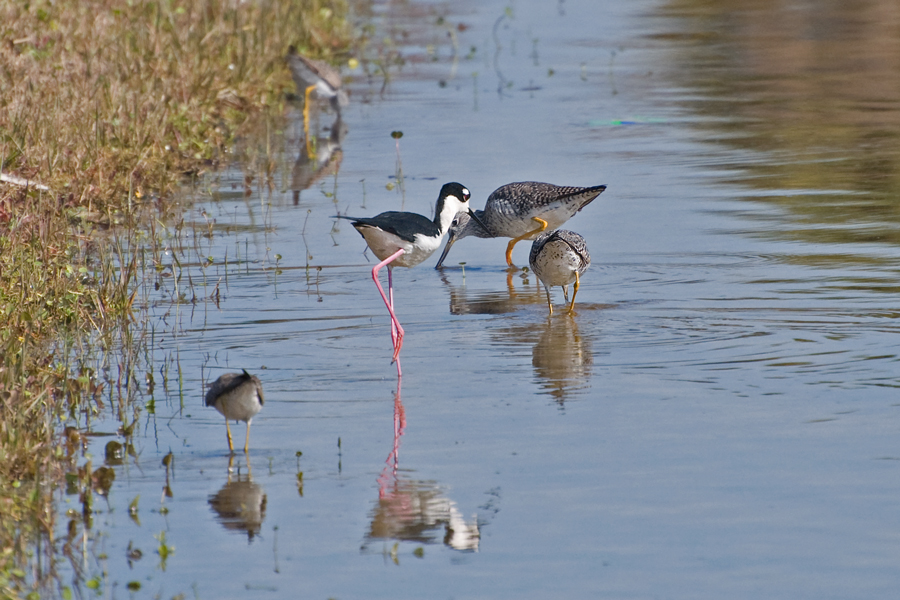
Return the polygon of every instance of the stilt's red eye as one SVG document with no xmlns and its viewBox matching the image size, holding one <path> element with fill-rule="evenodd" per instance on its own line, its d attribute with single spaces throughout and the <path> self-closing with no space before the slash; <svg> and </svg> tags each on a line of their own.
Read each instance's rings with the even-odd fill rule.
<svg viewBox="0 0 900 600">
<path fill-rule="evenodd" d="M 468 189 L 464 188 L 462 190 L 464 198 L 464 201 L 468 201 L 470 198 L 470 193 Z"/>
</svg>

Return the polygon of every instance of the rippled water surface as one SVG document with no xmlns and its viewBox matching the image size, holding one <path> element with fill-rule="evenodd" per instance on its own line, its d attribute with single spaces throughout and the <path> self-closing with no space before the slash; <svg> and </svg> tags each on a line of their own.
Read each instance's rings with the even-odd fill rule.
<svg viewBox="0 0 900 600">
<path fill-rule="evenodd" d="M 140 295 L 155 331 L 149 365 L 156 386 L 146 389 L 133 442 L 137 455 L 116 468 L 116 480 L 83 543 L 96 551 L 84 564 L 86 574 L 103 572 L 112 597 L 125 597 L 128 582 L 141 583 L 134 597 L 371 598 L 889 598 L 900 587 L 900 308 L 900 232 L 898 7 L 891 3 L 750 2 L 520 0 L 504 3 L 382 5 L 375 22 L 395 35 L 406 64 L 388 80 L 345 71 L 352 99 L 337 127 L 330 112 L 317 114 L 319 162 L 308 161 L 297 108 L 269 189 L 257 179 L 246 194 L 241 166 L 205 183 L 172 245 L 178 258 Z M 444 271 L 433 270 L 437 255 L 417 267 L 394 272 L 397 313 L 407 332 L 402 354 L 402 389 L 391 361 L 389 319 L 369 273 L 375 261 L 355 229 L 331 215 L 365 216 L 401 208 L 430 216 L 442 182 L 459 181 L 471 190 L 476 209 L 499 185 L 524 179 L 609 188 L 565 226 L 585 236 L 594 260 L 577 296 L 576 315 L 566 315 L 558 288 L 550 319 L 543 290 L 528 272 L 506 270 L 503 240 L 463 239 L 451 249 Z M 229 459 L 222 417 L 203 405 L 204 382 L 243 367 L 262 378 L 267 404 L 252 425 L 251 453 Z M 526 265 L 530 241 L 514 251 L 516 265 Z M 97 437 L 90 449 L 99 458 L 109 437 Z M 116 420 L 96 424 L 98 432 L 115 432 Z M 245 438 L 242 424 L 231 427 L 239 447 Z M 135 519 L 127 507 L 139 495 Z"/>
</svg>

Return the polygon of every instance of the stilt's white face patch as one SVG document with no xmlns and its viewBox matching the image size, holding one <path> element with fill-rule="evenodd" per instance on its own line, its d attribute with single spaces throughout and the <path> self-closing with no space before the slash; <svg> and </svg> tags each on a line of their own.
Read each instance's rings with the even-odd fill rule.
<svg viewBox="0 0 900 600">
<path fill-rule="evenodd" d="M 471 195 L 468 189 L 467 188 L 463 188 L 462 191 L 464 196 L 464 200 L 462 201 L 467 201 L 470 199 Z"/>
</svg>

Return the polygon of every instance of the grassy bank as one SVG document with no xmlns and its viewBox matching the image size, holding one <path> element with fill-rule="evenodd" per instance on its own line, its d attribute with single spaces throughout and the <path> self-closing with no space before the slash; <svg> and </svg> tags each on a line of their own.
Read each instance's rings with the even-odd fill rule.
<svg viewBox="0 0 900 600">
<path fill-rule="evenodd" d="M 134 231 L 136 210 L 156 209 L 185 178 L 225 162 L 234 141 L 255 118 L 281 113 L 286 92 L 294 88 L 282 58 L 291 43 L 311 55 L 337 60 L 346 57 L 353 42 L 346 1 L 307 0 L 160 2 L 73 1 L 23 3 L 0 0 L 0 168 L 8 180 L 0 183 L 0 523 L 0 597 L 41 596 L 52 580 L 53 564 L 41 564 L 41 556 L 52 558 L 56 512 L 52 494 L 73 472 L 80 434 L 77 425 L 85 411 L 95 410 L 104 388 L 97 374 L 80 366 L 76 358 L 88 335 L 94 341 L 133 326 L 131 308 L 139 265 L 119 250 L 112 232 Z M 91 473 L 81 474 L 89 493 Z"/>
</svg>

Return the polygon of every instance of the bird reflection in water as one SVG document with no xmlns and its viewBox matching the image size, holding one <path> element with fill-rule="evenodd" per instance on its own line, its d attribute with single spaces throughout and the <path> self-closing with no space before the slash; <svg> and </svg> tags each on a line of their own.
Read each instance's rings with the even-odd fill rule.
<svg viewBox="0 0 900 600">
<path fill-rule="evenodd" d="M 299 204 L 301 192 L 328 176 L 332 175 L 336 177 L 339 171 L 343 157 L 343 153 L 341 145 L 347 134 L 348 130 L 339 113 L 330 128 L 328 137 L 319 139 L 315 151 L 310 150 L 310 144 L 301 144 L 301 149 L 292 171 L 291 187 L 294 206 Z"/>
<path fill-rule="evenodd" d="M 543 390 L 548 393 L 561 405 L 572 392 L 589 387 L 593 357 L 590 340 L 579 333 L 576 321 L 570 314 L 559 318 L 546 320 L 537 342 L 533 347 L 532 362 L 536 376 Z"/>
<path fill-rule="evenodd" d="M 532 362 L 537 380 L 542 390 L 551 395 L 561 406 L 572 393 L 589 387 L 593 357 L 590 338 L 580 334 L 576 318 L 569 313 L 522 324 L 522 320 L 498 317 L 496 326 L 492 326 L 488 329 L 492 345 L 507 346 L 518 346 L 527 345 L 532 347 Z M 546 301 L 540 288 L 529 285 L 528 279 L 524 278 L 525 287 L 518 290 L 510 284 L 506 291 L 474 292 L 463 286 L 454 285 L 443 273 L 441 279 L 449 290 L 450 312 L 455 315 L 472 314 L 505 315 L 514 313 L 527 305 L 546 306 Z M 589 304 L 584 306 L 597 309 L 611 308 L 612 305 Z M 547 316 L 544 308 L 542 316 Z"/>
<path fill-rule="evenodd" d="M 454 502 L 445 496 L 444 492 L 436 482 L 408 479 L 399 475 L 399 446 L 406 424 L 404 408 L 400 398 L 400 383 L 399 379 L 394 408 L 394 434 L 393 447 L 386 461 L 386 465 L 378 479 L 379 489 L 379 498 L 370 515 L 371 524 L 361 550 L 366 551 L 370 542 L 378 540 L 391 540 L 430 544 L 437 543 L 440 532 L 443 531 L 442 542 L 451 548 L 463 551 L 478 551 L 480 534 L 477 518 L 467 523 Z"/>
<path fill-rule="evenodd" d="M 265 516 L 267 501 L 267 497 L 262 487 L 252 481 L 252 473 L 248 455 L 246 475 L 242 475 L 239 468 L 235 475 L 233 468 L 234 455 L 230 455 L 228 466 L 228 478 L 226 484 L 215 494 L 209 497 L 208 503 L 216 515 L 216 520 L 221 523 L 226 530 L 247 533 L 249 543 L 259 533 Z"/>
<path fill-rule="evenodd" d="M 540 287 L 530 287 L 527 273 L 518 272 L 526 287 L 520 290 L 516 289 L 513 278 L 513 271 L 508 271 L 507 276 L 507 289 L 503 291 L 495 291 L 478 292 L 469 290 L 466 285 L 454 285 L 445 272 L 441 272 L 441 280 L 449 290 L 450 304 L 450 313 L 454 315 L 477 314 L 505 314 L 517 311 L 525 304 L 543 304 Z"/>
<path fill-rule="evenodd" d="M 304 99 L 303 120 L 306 144 L 310 154 L 315 153 L 311 146 L 310 125 L 310 117 L 313 111 L 318 110 L 319 100 L 327 100 L 335 113 L 340 116 L 341 108 L 349 103 L 349 98 L 346 92 L 342 88 L 342 80 L 339 69 L 323 61 L 309 58 L 299 54 L 294 46 L 290 46 L 286 60 L 299 93 L 303 94 Z M 311 92 L 316 92 L 316 102 L 312 102 Z"/>
</svg>

